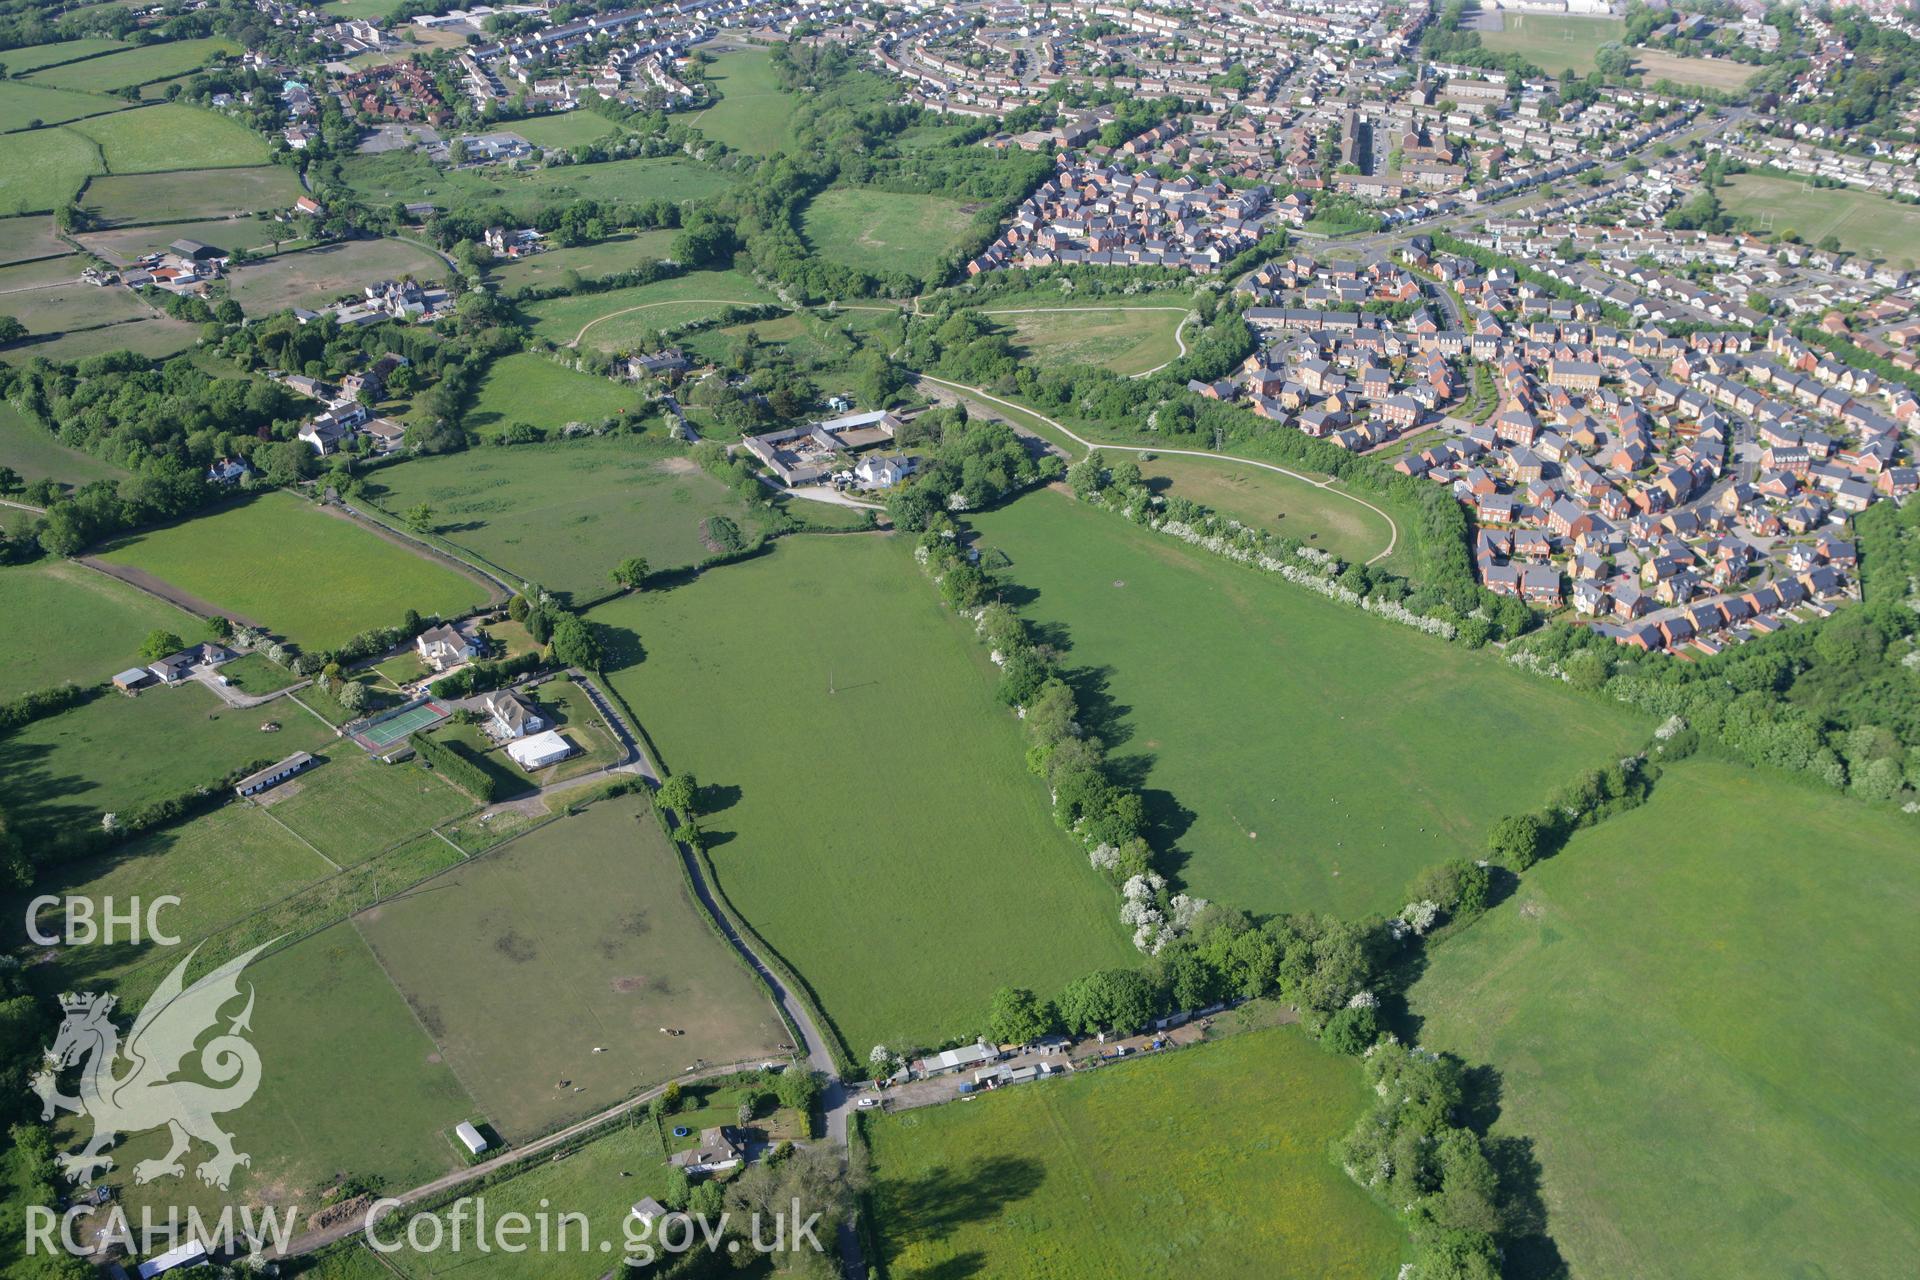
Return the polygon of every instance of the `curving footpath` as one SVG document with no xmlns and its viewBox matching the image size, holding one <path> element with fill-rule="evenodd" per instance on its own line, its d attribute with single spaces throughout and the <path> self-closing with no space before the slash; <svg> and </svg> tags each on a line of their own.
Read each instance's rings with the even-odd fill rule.
<svg viewBox="0 0 1920 1280">
<path fill-rule="evenodd" d="M 1285 475 L 1361 505 L 1384 519 L 1391 531 L 1388 546 L 1365 563 L 1371 564 L 1390 556 L 1397 546 L 1398 532 L 1397 524 L 1385 510 L 1343 489 L 1335 487 L 1332 481 L 1318 479 L 1266 461 L 1207 451 L 1167 448 L 1155 444 L 1150 451 L 1160 455 L 1193 457 L 1235 463 Z M 981 389 L 922 373 L 915 373 L 916 378 L 981 399 L 995 405 L 1031 416 L 1089 451 L 1102 448 L 1128 450 L 1143 447 L 1129 444 L 1102 443 L 1086 439 L 1055 420 L 1030 408 L 994 395 Z"/>
</svg>

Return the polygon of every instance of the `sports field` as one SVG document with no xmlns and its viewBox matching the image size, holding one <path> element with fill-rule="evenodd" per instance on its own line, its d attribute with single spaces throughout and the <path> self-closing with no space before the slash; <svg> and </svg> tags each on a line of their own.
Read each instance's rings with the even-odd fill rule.
<svg viewBox="0 0 1920 1280">
<path fill-rule="evenodd" d="M 60 444 L 49 432 L 8 403 L 0 403 L 0 466 L 10 466 L 28 482 L 43 478 L 51 478 L 68 484 L 79 484 L 96 479 L 117 479 L 126 474 L 120 469 L 80 451 Z"/>
<path fill-rule="evenodd" d="M 479 583 L 369 532 L 357 524 L 281 491 L 184 523 L 161 528 L 117 542 L 100 558 L 145 572 L 192 595 L 240 613 L 305 646 L 325 650 L 373 627 L 396 625 L 409 609 L 425 615 L 454 616 L 488 598 Z"/>
<path fill-rule="evenodd" d="M 721 97 L 713 106 L 692 116 L 689 121 L 708 137 L 733 149 L 765 155 L 784 149 L 792 142 L 792 118 L 798 100 L 781 87 L 771 65 L 770 55 L 762 50 L 747 50 L 720 55 L 708 70 L 708 77 Z"/>
<path fill-rule="evenodd" d="M 561 297 L 530 303 L 523 308 L 535 335 L 564 346 L 573 344 L 616 352 L 631 349 L 640 339 L 653 336 L 661 330 L 719 314 L 730 305 L 753 305 L 777 300 L 769 292 L 750 278 L 729 270 L 693 272 L 651 284 L 596 293 Z"/>
<path fill-rule="evenodd" d="M 448 272 L 443 262 L 425 249 L 392 238 L 331 243 L 312 249 L 282 254 L 261 262 L 239 267 L 230 276 L 229 295 L 251 313 L 261 315 L 291 307 L 316 307 L 350 294 L 358 295 L 366 285 L 382 280 L 410 277 L 424 283 L 440 281 Z"/>
<path fill-rule="evenodd" d="M 1500 30 L 1478 30 L 1483 47 L 1495 53 L 1517 53 L 1554 77 L 1568 67 L 1584 77 L 1595 69 L 1594 55 L 1602 45 L 1623 40 L 1626 24 L 1619 19 L 1567 15 L 1507 12 L 1499 14 Z"/>
<path fill-rule="evenodd" d="M 9 815 L 31 824 L 98 827 L 105 813 L 121 813 L 208 784 L 248 763 L 274 761 L 300 750 L 313 751 L 332 735 L 324 725 L 288 703 L 235 711 L 195 682 L 171 688 L 153 688 L 132 699 L 112 693 L 22 727 L 0 741 L 0 777 L 5 777 Z M 262 731 L 270 722 L 282 726 L 276 731 Z"/>
<path fill-rule="evenodd" d="M 0 568 L 0 611 L 9 621 L 0 638 L 0 702 L 30 691 L 68 683 L 88 685 L 106 682 L 117 672 L 141 663 L 139 649 L 149 631 L 168 630 L 191 642 L 206 638 L 205 628 L 199 619 L 110 577 L 70 561 L 49 559 L 32 564 Z"/>
<path fill-rule="evenodd" d="M 1649 803 L 1576 837 L 1559 856 L 1529 872 L 1515 895 L 1462 935 L 1435 949 L 1410 999 L 1425 1044 L 1490 1064 L 1502 1074 L 1498 1131 L 1531 1137 L 1542 1167 L 1551 1231 L 1576 1276 L 1900 1276 L 1920 1249 L 1920 1117 L 1910 1099 L 1920 1069 L 1920 941 L 1907 923 L 1920 908 L 1917 820 L 1860 804 L 1796 779 L 1700 759 L 1668 768 Z"/>
<path fill-rule="evenodd" d="M 1837 236 L 1843 249 L 1873 258 L 1881 258 L 1899 269 L 1920 268 L 1920 207 L 1902 204 L 1864 191 L 1810 187 L 1792 179 L 1756 174 L 1732 175 L 1719 193 L 1725 208 L 1736 217 L 1749 219 L 1777 235 L 1792 230 L 1807 244 L 1817 244 L 1830 235 Z"/>
<path fill-rule="evenodd" d="M 221 55 L 238 54 L 239 46 L 223 38 L 204 38 L 155 43 L 38 71 L 27 78 L 33 83 L 88 92 L 106 92 L 193 72 Z"/>
<path fill-rule="evenodd" d="M 349 743 L 338 743 L 327 749 L 320 764 L 272 791 L 267 813 L 337 867 L 350 866 L 402 844 L 444 822 L 460 818 L 475 807 L 469 799 L 434 772 L 411 762 L 384 765 Z"/>
<path fill-rule="evenodd" d="M 531 285 L 556 284 L 564 280 L 568 272 L 576 272 L 582 279 L 593 279 L 635 267 L 643 261 L 668 259 L 676 232 L 668 228 L 616 236 L 590 245 L 553 249 L 514 261 L 497 263 L 489 268 L 489 273 L 502 291 L 509 292 Z"/>
<path fill-rule="evenodd" d="M 802 214 L 802 228 L 807 239 L 823 256 L 878 274 L 901 272 L 925 279 L 940 274 L 943 258 L 970 224 L 971 212 L 961 201 L 934 195 L 893 193 L 866 187 L 832 187 L 810 200 Z"/>
<path fill-rule="evenodd" d="M 389 714 L 372 721 L 352 735 L 365 749 L 381 752 L 417 731 L 430 728 L 448 716 L 448 708 L 444 705 L 430 699 L 406 709 Z"/>
<path fill-rule="evenodd" d="M 731 177 L 686 158 L 643 158 L 514 172 L 500 166 L 452 171 L 441 170 L 416 153 L 393 153 L 379 156 L 354 156 L 343 162 L 343 173 L 349 185 L 370 203 L 430 201 L 443 208 L 469 208 L 499 204 L 518 216 L 528 216 L 538 210 L 584 198 L 629 202 L 663 199 L 681 202 L 703 199 L 731 185 Z"/>
<path fill-rule="evenodd" d="M 450 1065 L 503 1136 L 515 1142 L 612 1104 L 629 1093 L 677 1074 L 700 1058 L 718 1064 L 768 1056 L 789 1038 L 763 989 L 706 922 L 686 889 L 678 860 L 651 813 L 638 801 L 594 804 L 358 917 L 356 923 Z"/>
<path fill-rule="evenodd" d="M 0 81 L 0 133 L 40 127 L 33 124 L 36 120 L 46 127 L 87 117 L 124 110 L 130 105 L 121 99 L 100 95 L 80 93 L 17 81 Z"/>
<path fill-rule="evenodd" d="M 876 1042 L 932 1043 L 977 1029 L 988 997 L 1001 984 L 1019 982 L 1050 993 L 1078 975 L 1136 957 L 1118 922 L 1118 898 L 1052 821 L 1044 787 L 1023 768 L 1023 735 L 993 697 L 990 663 L 913 563 L 909 543 L 882 535 L 783 538 L 772 553 L 668 590 L 623 598 L 593 611 L 592 620 L 612 629 L 611 678 L 673 770 L 690 770 L 711 793 L 705 821 L 720 886 L 737 910 L 810 984 L 858 1057 Z"/>
<path fill-rule="evenodd" d="M 500 130 L 516 134 L 542 149 L 569 148 L 599 139 L 617 131 L 619 127 L 610 119 L 593 111 L 577 109 L 569 111 L 505 122 L 495 126 Z"/>
<path fill-rule="evenodd" d="M 256 166 L 267 162 L 268 150 L 263 137 L 228 117 L 190 105 L 161 104 L 80 121 L 68 127 L 99 143 L 108 173 L 124 174 L 171 170 L 201 170 Z"/>
<path fill-rule="evenodd" d="M 1182 354 L 1174 337 L 1188 310 L 1177 295 L 1129 306 L 1110 304 L 1104 300 L 1083 304 L 1099 310 L 1079 310 L 1072 304 L 1049 308 L 1003 307 L 997 303 L 979 312 L 1010 331 L 1013 343 L 1038 364 L 1082 366 L 1096 364 L 1126 375 L 1142 373 L 1165 364 Z"/>
<path fill-rule="evenodd" d="M 1038 596 L 1024 611 L 1031 621 L 1055 628 L 1095 726 L 1121 760 L 1140 769 L 1157 842 L 1171 849 L 1191 891 L 1250 911 L 1327 910 L 1349 917 L 1398 909 L 1415 873 L 1446 858 L 1483 856 L 1485 831 L 1503 813 L 1538 807 L 1553 788 L 1638 746 L 1651 725 L 1507 669 L 1494 654 L 1467 652 L 1153 533 L 1054 493 L 1039 493 L 974 520 L 986 544 L 1010 555 L 1009 579 Z"/>
<path fill-rule="evenodd" d="M 105 222 L 185 221 L 289 208 L 302 192 L 296 172 L 282 165 L 265 165 L 257 167 L 221 170 L 215 183 L 194 172 L 101 176 L 88 183 L 82 203 Z"/>
<path fill-rule="evenodd" d="M 492 364 L 482 379 L 464 424 L 484 436 L 496 435 L 513 423 L 524 422 L 545 430 L 554 431 L 573 421 L 598 426 L 604 419 L 626 419 L 637 414 L 642 399 L 637 389 L 612 380 L 576 371 L 537 354 L 521 353 L 503 357 Z"/>
<path fill-rule="evenodd" d="M 62 128 L 0 135 L 0 215 L 50 211 L 72 200 L 90 175 L 102 170 L 97 147 L 87 138 Z"/>
<path fill-rule="evenodd" d="M 1737 93 L 1764 69 L 1728 59 L 1680 56 L 1664 50 L 1634 47 L 1632 54 L 1636 68 L 1650 85 L 1663 81 L 1727 93 Z"/>
<path fill-rule="evenodd" d="M 1057 1080 L 1021 1085 L 971 1102 L 908 1111 L 871 1123 L 874 1218 L 890 1275 L 1073 1279 L 1081 1277 L 1348 1277 L 1369 1280 L 1394 1274 L 1404 1255 L 1399 1226 L 1329 1159 L 1326 1148 L 1364 1111 L 1369 1096 L 1354 1062 L 1327 1053 L 1294 1028 L 1273 1028 Z"/>
<path fill-rule="evenodd" d="M 749 508 L 716 479 L 699 469 L 678 447 L 624 437 L 470 451 L 415 460 L 379 473 L 378 505 L 388 512 L 404 512 L 423 501 L 431 506 L 442 537 L 513 573 L 574 598 L 592 598 L 613 590 L 609 572 L 629 556 L 644 556 L 655 571 L 690 565 L 714 553 L 702 537 L 702 522 L 711 515 L 725 515 L 751 535 L 756 529 Z"/>
<path fill-rule="evenodd" d="M 1198 458 L 1158 456 L 1147 462 L 1138 462 L 1134 454 L 1113 450 L 1104 452 L 1111 466 L 1133 459 L 1155 493 L 1190 499 L 1241 523 L 1293 537 L 1352 562 L 1365 562 L 1388 547 L 1393 531 L 1384 517 L 1347 497 L 1277 473 L 1230 462 Z"/>
</svg>

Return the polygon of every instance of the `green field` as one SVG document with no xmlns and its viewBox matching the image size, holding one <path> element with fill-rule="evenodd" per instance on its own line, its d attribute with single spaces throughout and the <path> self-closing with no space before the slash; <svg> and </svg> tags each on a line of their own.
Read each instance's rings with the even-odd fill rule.
<svg viewBox="0 0 1920 1280">
<path fill-rule="evenodd" d="M 100 558 L 147 573 L 194 596 L 235 611 L 311 648 L 328 649 L 369 628 L 396 625 L 409 609 L 428 615 L 455 616 L 487 598 L 485 590 L 473 581 L 287 493 L 275 492 L 197 519 L 134 536 L 116 544 Z"/>
<path fill-rule="evenodd" d="M 588 1220 L 588 1253 L 606 1262 L 596 1243 L 610 1239 L 615 1249 L 625 1249 L 629 1215 L 640 1196 L 665 1197 L 673 1181 L 666 1175 L 666 1150 L 660 1141 L 660 1127 L 642 1114 L 560 1159 L 542 1159 L 485 1189 L 489 1215 L 579 1213 Z M 581 1256 L 577 1228 L 569 1228 L 567 1247 L 516 1253 L 441 1248 L 437 1253 L 418 1253 L 409 1248 L 378 1256 L 358 1235 L 344 1252 L 325 1255 L 311 1275 L 316 1280 L 347 1280 L 356 1276 L 374 1280 L 387 1276 L 459 1276 L 459 1280 L 492 1280 L 494 1275 L 516 1280 L 579 1280 L 598 1266 Z M 382 1242 L 405 1239 L 405 1223 L 396 1217 L 377 1229 Z"/>
<path fill-rule="evenodd" d="M 188 105 L 161 104 L 78 122 L 70 127 L 99 144 L 109 173 L 124 174 L 171 170 L 202 170 L 258 166 L 266 162 L 269 153 L 263 137 L 226 116 Z"/>
<path fill-rule="evenodd" d="M 894 193 L 866 187 L 832 187 L 810 200 L 801 218 L 804 235 L 823 256 L 878 274 L 904 272 L 924 279 L 940 274 L 942 261 L 971 221 L 971 211 L 961 201 L 932 195 Z"/>
<path fill-rule="evenodd" d="M 237 1170 L 226 1194 L 201 1185 L 192 1168 L 208 1151 L 197 1146 L 182 1177 L 133 1185 L 134 1164 L 161 1154 L 168 1144 L 164 1127 L 129 1138 L 114 1149 L 115 1168 L 105 1179 L 137 1222 L 143 1205 L 159 1216 L 193 1206 L 205 1213 L 226 1202 L 297 1204 L 308 1214 L 318 1206 L 320 1188 L 345 1175 L 390 1188 L 411 1187 L 458 1166 L 451 1127 L 474 1113 L 473 1104 L 355 930 L 342 924 L 255 960 L 242 975 L 241 990 L 254 989 L 250 1039 L 261 1057 L 260 1089 L 248 1104 L 220 1118 L 252 1165 Z M 342 1067 L 351 1063 L 352 1087 L 343 1087 Z"/>
<path fill-rule="evenodd" d="M 519 1142 L 681 1072 L 698 1058 L 718 1063 L 766 1057 L 789 1038 L 763 988 L 711 928 L 686 890 L 676 855 L 644 805 L 626 800 L 593 805 L 359 917 L 356 923 L 452 1067 L 502 1135 Z M 662 1035 L 661 1026 L 684 1030 L 681 1036 Z"/>
<path fill-rule="evenodd" d="M 1385 517 L 1338 493 L 1277 473 L 1230 462 L 1200 458 L 1157 456 L 1151 461 L 1138 463 L 1149 486 L 1158 494 L 1187 498 L 1245 524 L 1290 536 L 1353 562 L 1365 562 L 1388 547 L 1393 532 Z M 1105 453 L 1111 465 L 1134 459 L 1136 455 L 1111 449 Z"/>
<path fill-rule="evenodd" d="M 7 50 L 4 65 L 8 75 L 22 75 L 42 68 L 126 49 L 128 46 L 117 40 L 103 37 L 91 37 L 16 48 Z"/>
<path fill-rule="evenodd" d="M 1108 303 L 1099 303 L 1100 310 L 1076 310 L 1069 306 L 1035 310 L 990 308 L 979 311 L 1010 331 L 1015 345 L 1036 363 L 1058 365 L 1101 365 L 1119 374 L 1134 375 L 1162 366 L 1181 355 L 1174 336 L 1188 311 L 1177 300 L 1108 308 Z"/>
<path fill-rule="evenodd" d="M 561 297 L 527 304 L 524 308 L 535 336 L 563 345 L 578 343 L 603 350 L 622 351 L 660 330 L 718 314 L 729 305 L 750 305 L 775 301 L 774 296 L 751 279 L 732 271 L 698 271 L 650 284 L 597 293 Z"/>
<path fill-rule="evenodd" d="M 332 874 L 326 862 L 255 806 L 233 802 L 200 817 L 152 833 L 111 854 L 88 859 L 63 869 L 60 888 L 66 893 L 95 900 L 152 901 L 165 894 L 179 897 L 179 904 L 163 908 L 158 920 L 164 930 L 189 945 L 255 910 Z M 76 946 L 61 952 L 60 980 L 79 989 L 96 989 L 106 983 L 130 998 L 143 997 L 179 957 L 172 949 L 143 940 L 140 944 Z M 138 977 L 128 977 L 137 967 L 143 970 Z"/>
<path fill-rule="evenodd" d="M 86 283 L 78 277 L 83 260 L 75 255 L 0 268 L 0 307 L 20 320 L 28 329 L 30 338 L 12 353 L 46 354 L 44 343 L 36 341 L 50 335 L 143 319 L 156 314 L 146 303 L 127 290 L 103 288 Z"/>
<path fill-rule="evenodd" d="M 766 155 L 787 148 L 792 140 L 793 115 L 798 100 L 780 86 L 766 50 L 745 50 L 718 56 L 708 70 L 709 79 L 721 97 L 717 103 L 692 117 L 690 122 L 706 136 L 736 150 Z"/>
<path fill-rule="evenodd" d="M 1435 951 L 1410 998 L 1424 1044 L 1492 1065 L 1503 1075 L 1497 1130 L 1530 1137 L 1542 1166 L 1551 1231 L 1576 1276 L 1894 1276 L 1907 1273 L 1920 1242 L 1920 1117 L 1910 1100 L 1920 1069 L 1920 943 L 1907 923 L 1920 907 L 1915 821 L 1788 778 L 1703 759 L 1668 768 L 1649 804 L 1577 836 L 1559 856 L 1529 872 L 1513 897 Z"/>
<path fill-rule="evenodd" d="M 1583 77 L 1595 69 L 1594 55 L 1603 44 L 1621 41 L 1625 35 L 1625 22 L 1618 19 L 1548 14 L 1501 13 L 1502 30 L 1479 32 L 1482 46 L 1493 52 L 1519 54 L 1553 77 L 1569 67 Z"/>
<path fill-rule="evenodd" d="M 183 221 L 289 208 L 302 192 L 294 170 L 277 164 L 250 168 L 221 170 L 215 183 L 194 172 L 102 176 L 94 178 L 86 187 L 83 204 L 105 223 Z"/>
<path fill-rule="evenodd" d="M 642 400 L 639 392 L 631 386 L 571 369 L 538 354 L 520 353 L 501 358 L 488 367 L 464 424 L 484 437 L 497 435 L 512 423 L 523 422 L 553 432 L 572 421 L 596 426 L 608 418 L 625 420 L 637 414 Z"/>
<path fill-rule="evenodd" d="M 489 273 L 502 291 L 509 292 L 531 285 L 559 284 L 571 270 L 584 279 L 593 279 L 631 268 L 644 261 L 669 259 L 676 231 L 662 229 L 617 236 L 593 244 L 569 248 L 553 249 L 514 261 L 498 263 L 489 268 Z"/>
<path fill-rule="evenodd" d="M 1793 230 L 1807 244 L 1817 244 L 1830 235 L 1837 236 L 1843 249 L 1905 269 L 1920 267 L 1920 207 L 1902 204 L 1865 191 L 1813 188 L 1792 179 L 1756 174 L 1741 174 L 1730 176 L 1719 194 L 1727 211 L 1736 217 L 1750 219 L 1777 234 Z"/>
<path fill-rule="evenodd" d="M 46 477 L 70 484 L 79 484 L 96 479 L 117 479 L 126 474 L 118 468 L 84 453 L 61 444 L 39 424 L 28 419 L 11 404 L 0 402 L 0 465 L 10 466 L 28 482 Z"/>
<path fill-rule="evenodd" d="M 51 126 L 87 117 L 124 110 L 130 105 L 121 99 L 46 87 L 24 82 L 0 80 L 0 132 L 11 132 L 37 127 L 31 122 L 38 120 L 41 125 Z"/>
<path fill-rule="evenodd" d="M 105 92 L 177 76 L 199 69 L 218 56 L 237 54 L 240 47 L 223 37 L 156 43 L 42 70 L 29 77 L 32 83 L 89 92 Z"/>
<path fill-rule="evenodd" d="M 513 133 L 542 149 L 568 148 L 594 141 L 618 130 L 619 126 L 607 117 L 584 108 L 570 111 L 499 123 L 495 127 L 499 130 Z"/>
<path fill-rule="evenodd" d="M 1447 858 L 1484 855 L 1485 830 L 1504 813 L 1538 807 L 1553 788 L 1638 746 L 1650 725 L 1506 668 L 1493 654 L 1467 652 L 1158 535 L 1045 492 L 976 519 L 983 541 L 1011 556 L 1010 580 L 1038 595 L 1024 613 L 1035 623 L 1058 627 L 1094 726 L 1122 761 L 1141 769 L 1156 842 L 1173 850 L 1186 885 L 1199 895 L 1251 911 L 1328 910 L 1347 916 L 1398 909 L 1415 873 Z"/>
<path fill-rule="evenodd" d="M 1393 1276 L 1404 1251 L 1399 1226 L 1328 1159 L 1327 1148 L 1364 1109 L 1369 1096 L 1354 1062 L 1328 1054 L 1295 1029 L 1275 1027 L 1061 1080 L 1032 1082 L 973 1101 L 908 1111 L 871 1124 L 875 1222 L 890 1275 L 919 1277 L 988 1275 L 1005 1280 L 1110 1277 L 1346 1277 L 1369 1280 Z"/>
<path fill-rule="evenodd" d="M 876 1042 L 932 1043 L 979 1027 L 988 995 L 1010 981 L 1050 992 L 1094 967 L 1127 963 L 1134 954 L 1117 920 L 1118 899 L 1051 819 L 1044 787 L 1024 769 L 1021 731 L 992 696 L 990 665 L 963 625 L 943 610 L 903 540 L 874 536 L 783 538 L 773 553 L 666 591 L 627 597 L 595 610 L 592 619 L 610 628 L 619 666 L 610 677 L 673 770 L 691 770 L 712 793 L 707 829 L 720 886 L 737 910 L 809 983 L 859 1058 Z"/>
<path fill-rule="evenodd" d="M 318 721 L 289 705 L 274 704 L 245 711 L 230 709 L 199 684 L 153 689 L 131 699 L 108 692 L 85 704 L 29 724 L 0 739 L 0 776 L 5 776 L 9 815 L 42 826 L 99 827 L 104 813 L 120 813 L 210 783 L 248 763 L 273 761 L 299 750 L 315 750 L 333 735 Z M 278 731 L 262 732 L 268 722 L 282 725 Z"/>
<path fill-rule="evenodd" d="M 709 515 L 726 515 L 750 535 L 755 529 L 746 505 L 674 447 L 623 437 L 465 452 L 415 460 L 380 473 L 377 503 L 388 512 L 402 513 L 422 502 L 430 504 L 441 536 L 514 574 L 575 598 L 592 598 L 612 590 L 610 571 L 628 556 L 643 555 L 656 571 L 693 564 L 713 553 L 702 540 L 702 523 Z"/>
<path fill-rule="evenodd" d="M 343 742 L 330 746 L 319 766 L 263 796 L 270 816 L 337 866 L 350 866 L 403 843 L 437 825 L 465 815 L 475 807 L 467 797 L 431 771 L 414 764 L 382 764 L 354 745 Z"/>
<path fill-rule="evenodd" d="M 330 243 L 313 249 L 285 253 L 257 263 L 239 267 L 230 274 L 229 295 L 251 313 L 263 315 L 289 307 L 315 308 L 344 296 L 360 294 L 365 285 L 383 280 L 410 277 L 423 282 L 439 281 L 447 274 L 444 262 L 427 250 L 406 242 L 385 238 Z"/>
<path fill-rule="evenodd" d="M 139 649 L 148 632 L 159 628 L 170 631 L 191 642 L 207 637 L 201 620 L 105 575 L 68 561 L 50 559 L 34 564 L 0 569 L 0 614 L 9 619 L 0 644 L 0 702 L 31 690 L 69 683 L 87 685 L 106 682 L 117 672 L 141 663 Z"/>
<path fill-rule="evenodd" d="M 612 201 L 639 202 L 662 198 L 683 202 L 703 199 L 724 189 L 733 181 L 726 175 L 686 158 L 645 158 L 514 171 L 499 166 L 451 171 L 440 169 L 416 153 L 393 153 L 385 155 L 351 157 L 342 164 L 347 183 L 369 203 L 430 201 L 442 208 L 468 209 L 498 205 L 516 216 L 527 216 L 540 209 L 585 198 Z"/>
<path fill-rule="evenodd" d="M 33 215 L 24 217 L 0 218 L 0 264 L 11 264 L 38 258 L 66 255 L 73 251 L 59 237 L 52 218 L 44 215 Z"/>
<path fill-rule="evenodd" d="M 49 129 L 0 135 L 0 215 L 50 211 L 72 200 L 90 175 L 102 171 L 98 148 L 88 139 L 65 129 Z"/>
<path fill-rule="evenodd" d="M 68 329 L 57 336 L 28 339 L 0 353 L 0 363 L 19 364 L 39 356 L 58 361 L 74 361 L 111 351 L 126 350 L 152 357 L 172 356 L 195 344 L 197 327 L 187 322 L 152 313 L 143 314 L 111 321 L 101 314 L 82 318 L 96 327 Z"/>
</svg>

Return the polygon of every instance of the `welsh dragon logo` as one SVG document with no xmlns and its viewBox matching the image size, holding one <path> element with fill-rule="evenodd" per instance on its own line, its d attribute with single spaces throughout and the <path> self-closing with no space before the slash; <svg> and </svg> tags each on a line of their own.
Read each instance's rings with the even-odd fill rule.
<svg viewBox="0 0 1920 1280">
<path fill-rule="evenodd" d="M 244 1008 L 228 1022 L 226 1029 L 200 1046 L 201 1037 L 220 1022 L 222 1009 L 240 996 L 239 974 L 270 942 L 229 961 L 187 987 L 183 981 L 194 952 L 177 964 L 141 1009 L 123 1045 L 111 1018 L 117 997 L 107 994 L 70 994 L 60 997 L 65 1017 L 33 1085 L 43 1102 L 42 1120 L 52 1120 L 62 1110 L 90 1117 L 95 1129 L 82 1152 L 60 1154 L 58 1164 L 68 1180 L 85 1186 L 115 1165 L 106 1151 L 120 1135 L 168 1127 L 172 1143 L 164 1157 L 139 1161 L 133 1170 L 136 1183 L 185 1175 L 183 1161 L 195 1139 L 214 1148 L 211 1156 L 195 1168 L 201 1182 L 225 1190 L 237 1165 L 251 1165 L 250 1157 L 233 1149 L 233 1136 L 217 1125 L 214 1116 L 243 1107 L 254 1095 L 260 1080 L 260 1056 L 242 1033 L 249 1031 L 254 994 L 249 984 Z M 214 1083 L 175 1079 L 197 1048 L 199 1073 Z M 79 1067 L 77 1096 L 59 1092 L 58 1074 Z"/>
</svg>

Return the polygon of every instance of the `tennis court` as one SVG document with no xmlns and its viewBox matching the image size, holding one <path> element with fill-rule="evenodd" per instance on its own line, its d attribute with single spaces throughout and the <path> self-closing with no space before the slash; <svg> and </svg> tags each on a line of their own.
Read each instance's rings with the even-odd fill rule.
<svg viewBox="0 0 1920 1280">
<path fill-rule="evenodd" d="M 429 699 L 398 711 L 387 717 L 368 723 L 353 734 L 354 740 L 366 750 L 378 752 L 394 744 L 415 732 L 432 726 L 449 717 L 450 711 L 437 701 Z"/>
</svg>

